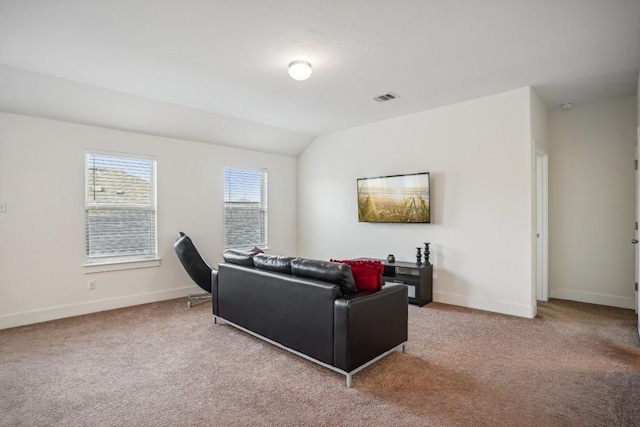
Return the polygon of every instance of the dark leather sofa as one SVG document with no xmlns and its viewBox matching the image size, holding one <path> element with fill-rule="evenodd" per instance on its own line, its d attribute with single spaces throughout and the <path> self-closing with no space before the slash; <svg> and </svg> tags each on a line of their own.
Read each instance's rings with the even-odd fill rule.
<svg viewBox="0 0 640 427">
<path fill-rule="evenodd" d="M 401 285 L 386 287 L 378 291 L 357 292 L 349 265 L 286 257 L 278 257 L 261 254 L 254 256 L 252 252 L 225 251 L 225 260 L 212 275 L 213 312 L 216 322 L 220 320 L 340 373 L 347 376 L 347 387 L 351 387 L 351 379 L 353 374 L 393 351 L 404 348 L 407 341 L 407 288 Z"/>
</svg>

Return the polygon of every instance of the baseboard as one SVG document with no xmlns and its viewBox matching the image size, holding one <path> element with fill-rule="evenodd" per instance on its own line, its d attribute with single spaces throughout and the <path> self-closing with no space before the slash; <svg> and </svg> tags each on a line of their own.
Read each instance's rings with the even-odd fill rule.
<svg viewBox="0 0 640 427">
<path fill-rule="evenodd" d="M 434 301 L 437 302 L 460 306 L 504 314 L 512 315 L 520 317 L 531 318 L 535 317 L 535 306 L 531 306 L 516 304 L 509 302 L 486 299 L 485 298 L 471 297 L 467 295 L 463 295 L 437 291 L 433 292 Z"/>
<path fill-rule="evenodd" d="M 594 304 L 616 307 L 630 309 L 635 309 L 635 299 L 632 297 L 623 297 L 611 295 L 596 293 L 575 290 L 558 288 L 550 288 L 549 293 L 551 298 L 563 299 Z"/>
<path fill-rule="evenodd" d="M 113 298 L 99 300 L 82 303 L 54 307 L 43 309 L 10 314 L 0 316 L 0 329 L 16 327 L 68 317 L 93 313 L 108 310 L 143 304 L 178 298 L 183 297 L 190 293 L 202 292 L 200 288 L 192 286 L 179 288 Z"/>
</svg>

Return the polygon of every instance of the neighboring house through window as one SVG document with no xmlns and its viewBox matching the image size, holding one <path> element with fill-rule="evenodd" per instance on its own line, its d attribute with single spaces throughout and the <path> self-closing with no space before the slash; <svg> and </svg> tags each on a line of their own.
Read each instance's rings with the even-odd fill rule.
<svg viewBox="0 0 640 427">
<path fill-rule="evenodd" d="M 156 201 L 156 161 L 152 159 L 127 155 L 86 152 L 86 201 L 85 205 L 86 219 L 86 258 L 88 263 L 96 263 L 114 261 L 133 261 L 157 258 Z"/>
<path fill-rule="evenodd" d="M 225 248 L 248 249 L 255 247 L 263 249 L 267 248 L 267 170 L 254 170 L 231 168 L 224 168 L 224 214 Z"/>
</svg>

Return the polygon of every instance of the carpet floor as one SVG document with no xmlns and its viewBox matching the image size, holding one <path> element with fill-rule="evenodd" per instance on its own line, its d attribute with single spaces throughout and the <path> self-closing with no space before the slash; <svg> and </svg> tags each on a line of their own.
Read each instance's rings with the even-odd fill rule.
<svg viewBox="0 0 640 427">
<path fill-rule="evenodd" d="M 352 389 L 345 388 L 345 377 L 264 342 L 230 326 L 214 324 L 209 303 L 187 309 L 184 298 L 75 317 L 0 331 L 0 426 L 420 426 L 640 426 L 640 348 L 634 311 L 558 300 L 539 304 L 539 317 L 531 320 L 436 303 L 421 307 L 409 306 L 409 341 L 406 354 L 394 353 L 354 376 Z"/>
</svg>

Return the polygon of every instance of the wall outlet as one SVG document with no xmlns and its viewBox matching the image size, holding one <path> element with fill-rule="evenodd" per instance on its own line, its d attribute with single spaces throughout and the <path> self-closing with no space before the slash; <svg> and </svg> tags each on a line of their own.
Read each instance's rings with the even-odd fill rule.
<svg viewBox="0 0 640 427">
<path fill-rule="evenodd" d="M 96 285 L 96 281 L 94 280 L 92 280 L 88 282 L 88 290 L 95 290 Z"/>
<path fill-rule="evenodd" d="M 7 211 L 7 202 L 5 201 L 0 201 L 0 213 L 6 213 Z"/>
</svg>

